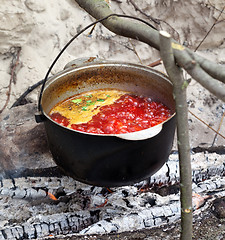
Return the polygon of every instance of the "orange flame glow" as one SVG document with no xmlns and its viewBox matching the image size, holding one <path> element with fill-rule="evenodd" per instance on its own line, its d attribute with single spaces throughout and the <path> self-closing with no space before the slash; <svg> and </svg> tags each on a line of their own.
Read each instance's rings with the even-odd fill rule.
<svg viewBox="0 0 225 240">
<path fill-rule="evenodd" d="M 55 201 L 58 200 L 54 195 L 48 192 L 49 193 L 47 193 L 50 198 Z"/>
<path fill-rule="evenodd" d="M 98 208 L 104 207 L 108 202 L 108 201 L 107 197 L 104 202 L 104 203 L 101 204 L 96 206 Z"/>
</svg>

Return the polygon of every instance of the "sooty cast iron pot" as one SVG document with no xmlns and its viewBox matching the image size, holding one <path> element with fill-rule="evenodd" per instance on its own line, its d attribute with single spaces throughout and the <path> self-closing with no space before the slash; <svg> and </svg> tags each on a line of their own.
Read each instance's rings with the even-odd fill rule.
<svg viewBox="0 0 225 240">
<path fill-rule="evenodd" d="M 68 175 L 79 181 L 96 186 L 113 187 L 133 184 L 141 181 L 156 173 L 167 160 L 172 147 L 175 129 L 175 104 L 172 93 L 172 85 L 168 78 L 163 74 L 151 68 L 140 65 L 109 61 L 101 62 L 84 63 L 78 67 L 73 64 L 69 64 L 65 70 L 50 78 L 44 88 L 39 100 L 41 108 L 41 115 L 44 121 L 46 131 L 50 150 L 57 165 Z M 62 126 L 51 120 L 48 115 L 49 112 L 55 104 L 69 97 L 79 93 L 96 89 L 103 89 L 106 88 L 111 88 L 130 91 L 138 95 L 142 95 L 150 97 L 151 99 L 160 101 L 170 108 L 173 114 L 168 120 L 154 127 L 134 133 L 109 135 L 93 134 L 76 131 Z"/>
</svg>

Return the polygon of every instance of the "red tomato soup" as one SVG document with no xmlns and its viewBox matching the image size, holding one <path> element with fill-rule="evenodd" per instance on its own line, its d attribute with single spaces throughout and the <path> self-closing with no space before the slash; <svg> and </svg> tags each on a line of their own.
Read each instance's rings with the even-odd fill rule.
<svg viewBox="0 0 225 240">
<path fill-rule="evenodd" d="M 135 95 L 131 93 L 115 90 L 96 90 L 86 93 L 76 95 L 59 103 L 50 111 L 49 116 L 56 122 L 66 127 L 83 132 L 99 134 L 119 134 L 133 132 L 143 130 L 152 127 L 165 121 L 171 116 L 171 112 L 169 108 L 160 102 L 153 101 L 149 98 Z"/>
</svg>

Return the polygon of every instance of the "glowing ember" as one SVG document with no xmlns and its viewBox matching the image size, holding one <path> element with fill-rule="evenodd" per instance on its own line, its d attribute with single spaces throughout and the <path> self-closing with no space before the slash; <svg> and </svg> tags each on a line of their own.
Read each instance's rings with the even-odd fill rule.
<svg viewBox="0 0 225 240">
<path fill-rule="evenodd" d="M 104 203 L 101 204 L 96 206 L 98 208 L 104 207 L 108 202 L 108 198 L 106 198 L 104 202 Z"/>
<path fill-rule="evenodd" d="M 194 209 L 199 209 L 200 207 L 204 205 L 207 199 L 211 198 L 211 196 L 209 195 L 203 196 L 197 193 L 193 192 L 192 194 L 192 198 L 193 206 L 196 208 Z"/>
<path fill-rule="evenodd" d="M 48 192 L 48 195 L 52 200 L 57 201 L 58 199 L 52 194 Z"/>
</svg>

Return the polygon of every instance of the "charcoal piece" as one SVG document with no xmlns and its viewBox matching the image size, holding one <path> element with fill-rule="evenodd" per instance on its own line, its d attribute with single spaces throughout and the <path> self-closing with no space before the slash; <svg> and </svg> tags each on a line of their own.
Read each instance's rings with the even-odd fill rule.
<svg viewBox="0 0 225 240">
<path fill-rule="evenodd" d="M 151 204 L 149 205 L 152 206 L 156 205 L 156 199 L 151 197 L 147 197 L 145 200 L 145 203 Z"/>
<path fill-rule="evenodd" d="M 49 235 L 49 231 L 50 233 L 49 228 L 48 224 L 44 223 L 42 223 L 41 226 L 42 231 L 42 235 L 45 236 Z"/>
<path fill-rule="evenodd" d="M 28 239 L 36 238 L 38 236 L 35 236 L 35 234 L 36 230 L 35 230 L 34 226 L 27 223 L 26 222 L 23 226 L 24 230 L 24 234 L 26 235 Z"/>
<path fill-rule="evenodd" d="M 22 199 L 25 198 L 26 194 L 27 194 L 25 189 L 21 189 L 17 188 L 14 193 L 13 199 L 14 198 Z"/>
<path fill-rule="evenodd" d="M 70 232 L 70 228 L 69 223 L 66 219 L 62 219 L 59 223 L 61 230 L 62 228 L 63 234 L 68 234 Z"/>
<path fill-rule="evenodd" d="M 49 233 L 53 233 L 55 229 L 54 226 L 54 224 L 52 223 L 50 224 L 49 225 Z"/>
<path fill-rule="evenodd" d="M 153 219 L 149 218 L 145 219 L 144 218 L 144 223 L 145 227 L 154 227 L 155 225 L 155 223 Z"/>
<path fill-rule="evenodd" d="M 5 239 L 13 239 L 14 237 L 12 233 L 12 230 L 9 228 L 5 228 L 7 229 L 2 230 L 2 233 Z"/>
<path fill-rule="evenodd" d="M 219 198 L 215 199 L 212 205 L 212 210 L 216 217 L 220 218 L 221 219 L 223 218 L 224 220 L 225 216 L 225 197 L 223 198 Z"/>
<path fill-rule="evenodd" d="M 17 228 L 13 228 L 11 229 L 12 235 L 13 235 L 15 239 L 20 239 L 20 236 L 21 238 L 19 231 L 18 233 Z"/>
<path fill-rule="evenodd" d="M 163 219 L 160 217 L 154 219 L 154 224 L 157 226 L 161 225 L 163 223 Z"/>
<path fill-rule="evenodd" d="M 35 228 L 37 237 L 41 237 L 42 235 L 42 229 L 40 224 L 35 224 L 34 227 Z"/>
<path fill-rule="evenodd" d="M 6 239 L 7 237 L 4 230 L 0 230 L 0 239 Z"/>
<path fill-rule="evenodd" d="M 169 206 L 163 206 L 163 210 L 166 217 L 170 217 L 170 216 L 174 215 L 174 214 Z"/>
</svg>

